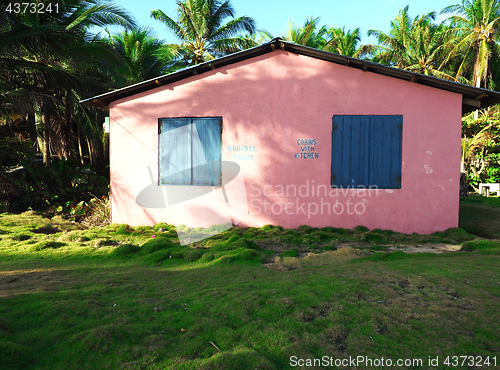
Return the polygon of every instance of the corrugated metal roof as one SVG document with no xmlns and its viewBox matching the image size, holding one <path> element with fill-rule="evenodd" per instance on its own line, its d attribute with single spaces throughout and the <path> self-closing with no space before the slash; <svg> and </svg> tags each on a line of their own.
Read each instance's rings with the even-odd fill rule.
<svg viewBox="0 0 500 370">
<path fill-rule="evenodd" d="M 276 38 L 267 43 L 217 59 L 187 68 L 159 77 L 80 101 L 95 107 L 106 107 L 110 102 L 168 84 L 224 66 L 232 64 L 281 49 L 293 53 L 303 55 L 354 68 L 360 69 L 366 72 L 371 72 L 420 84 L 463 95 L 462 106 L 462 112 L 466 113 L 479 108 L 483 108 L 500 103 L 500 93 L 459 83 L 396 68 L 364 60 L 348 57 L 288 42 L 278 38 Z"/>
</svg>

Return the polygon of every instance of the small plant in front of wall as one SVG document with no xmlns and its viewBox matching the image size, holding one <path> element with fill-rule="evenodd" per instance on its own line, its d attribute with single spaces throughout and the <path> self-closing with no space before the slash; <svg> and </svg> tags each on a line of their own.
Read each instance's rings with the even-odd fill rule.
<svg viewBox="0 0 500 370">
<path fill-rule="evenodd" d="M 70 221 L 79 222 L 83 223 L 86 226 L 102 226 L 110 224 L 110 203 L 109 196 L 103 196 L 100 198 L 94 197 L 87 201 L 83 200 L 78 202 L 71 200 L 64 203 L 56 203 L 48 208 L 44 215 L 51 217 L 57 216 Z"/>
<path fill-rule="evenodd" d="M 75 201 L 68 201 L 63 205 L 55 205 L 48 208 L 48 214 L 52 216 L 60 216 L 71 221 L 79 221 L 88 212 L 89 208 L 89 204 L 85 201 L 81 201 L 75 204 Z"/>
</svg>

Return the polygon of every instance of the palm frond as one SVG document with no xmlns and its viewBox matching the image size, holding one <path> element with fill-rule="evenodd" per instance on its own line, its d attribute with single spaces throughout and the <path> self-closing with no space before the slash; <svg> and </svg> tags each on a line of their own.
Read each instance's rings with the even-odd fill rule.
<svg viewBox="0 0 500 370">
<path fill-rule="evenodd" d="M 185 32 L 181 26 L 167 15 L 160 10 L 152 10 L 151 13 L 151 17 L 164 23 L 169 30 L 173 32 L 175 36 L 181 40 L 186 40 L 187 36 Z"/>
<path fill-rule="evenodd" d="M 238 33 L 244 31 L 251 33 L 255 32 L 255 23 L 253 19 L 249 17 L 240 17 L 230 21 L 218 29 L 210 35 L 210 40 L 216 40 L 229 37 L 230 36 Z"/>
</svg>

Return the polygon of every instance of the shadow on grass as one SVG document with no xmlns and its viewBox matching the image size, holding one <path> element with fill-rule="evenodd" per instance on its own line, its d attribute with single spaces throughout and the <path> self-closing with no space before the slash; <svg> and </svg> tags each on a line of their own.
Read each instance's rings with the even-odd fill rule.
<svg viewBox="0 0 500 370">
<path fill-rule="evenodd" d="M 459 222 L 459 226 L 471 234 L 491 239 L 500 239 L 500 207 L 492 207 L 481 204 L 469 203 L 461 202 L 460 207 Z"/>
<path fill-rule="evenodd" d="M 471 351 L 492 357 L 499 349 L 500 335 L 491 321 L 491 310 L 495 308 L 500 295 L 498 257 L 464 253 L 440 255 L 404 255 L 404 258 L 338 259 L 334 255 L 348 253 L 340 250 L 297 261 L 303 266 L 292 271 L 278 271 L 265 268 L 256 263 L 218 264 L 199 270 L 178 270 L 140 265 L 128 260 L 109 266 L 98 263 L 78 263 L 61 265 L 59 261 L 45 260 L 2 272 L 0 280 L 0 361 L 5 368 L 16 369 L 118 368 L 134 363 L 143 368 L 168 368 L 183 369 L 288 368 L 290 355 L 300 358 L 344 358 L 362 353 L 373 357 L 419 357 L 423 352 L 432 356 Z M 383 255 L 389 257 L 403 256 L 397 252 Z"/>
</svg>

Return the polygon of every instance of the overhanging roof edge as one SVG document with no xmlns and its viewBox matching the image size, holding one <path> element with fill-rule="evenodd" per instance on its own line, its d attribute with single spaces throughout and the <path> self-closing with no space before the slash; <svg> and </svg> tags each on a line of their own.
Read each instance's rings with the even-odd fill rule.
<svg viewBox="0 0 500 370">
<path fill-rule="evenodd" d="M 471 105 L 466 103 L 467 99 L 479 102 L 481 108 L 500 103 L 500 93 L 434 77 L 380 64 L 373 62 L 332 53 L 288 42 L 279 38 L 276 38 L 268 42 L 255 47 L 196 65 L 162 76 L 122 88 L 80 101 L 89 105 L 103 107 L 113 101 L 171 83 L 224 66 L 232 64 L 281 49 L 287 51 L 363 70 L 365 72 L 371 72 L 435 88 L 460 94 L 463 96 L 463 112 L 477 109 L 477 104 Z"/>
</svg>

